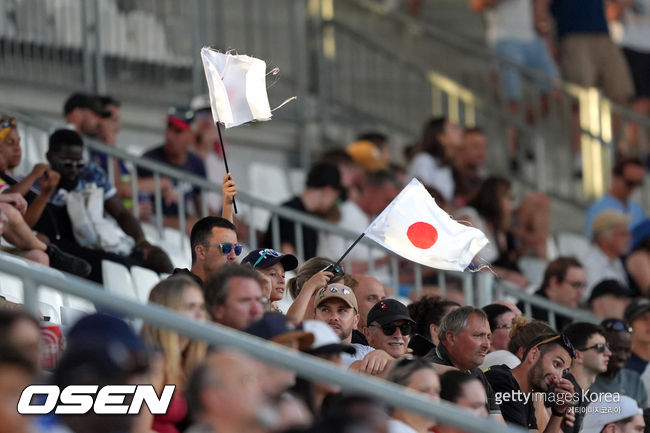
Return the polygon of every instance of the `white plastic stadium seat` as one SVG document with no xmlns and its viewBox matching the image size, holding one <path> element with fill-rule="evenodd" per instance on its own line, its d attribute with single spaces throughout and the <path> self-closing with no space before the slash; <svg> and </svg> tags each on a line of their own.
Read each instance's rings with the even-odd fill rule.
<svg viewBox="0 0 650 433">
<path fill-rule="evenodd" d="M 137 299 L 133 286 L 131 275 L 127 267 L 121 264 L 107 260 L 102 260 L 102 271 L 104 286 L 108 292 L 135 299 Z"/>
<path fill-rule="evenodd" d="M 22 280 L 15 276 L 8 274 L 4 273 L 0 273 L 0 295 L 4 296 L 8 300 L 12 302 L 21 303 L 24 301 L 23 288 Z"/>
<path fill-rule="evenodd" d="M 82 311 L 88 314 L 93 313 L 96 311 L 94 304 L 86 299 L 78 297 L 71 295 L 64 295 L 64 306 L 75 310 Z"/>
<path fill-rule="evenodd" d="M 160 280 L 160 277 L 157 273 L 150 269 L 138 266 L 131 266 L 131 275 L 136 295 L 141 302 L 147 303 L 150 291 Z"/>
<path fill-rule="evenodd" d="M 61 317 L 61 325 L 66 328 L 69 328 L 81 318 L 89 313 L 75 308 L 64 306 L 60 307 Z"/>
<path fill-rule="evenodd" d="M 250 192 L 254 197 L 259 198 L 278 205 L 291 198 L 292 194 L 285 168 L 278 166 L 252 162 L 248 172 L 249 178 Z M 264 209 L 254 208 L 248 222 L 254 225 L 257 230 L 266 231 L 270 217 L 270 213 Z"/>
<path fill-rule="evenodd" d="M 561 232 L 556 235 L 558 248 L 560 256 L 573 256 L 583 263 L 591 248 L 591 243 L 584 235 L 568 232 Z"/>
</svg>

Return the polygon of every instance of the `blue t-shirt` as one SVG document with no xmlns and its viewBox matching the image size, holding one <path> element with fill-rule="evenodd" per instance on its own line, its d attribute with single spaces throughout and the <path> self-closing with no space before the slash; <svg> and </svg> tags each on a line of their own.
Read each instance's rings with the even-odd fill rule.
<svg viewBox="0 0 650 433">
<path fill-rule="evenodd" d="M 637 372 L 641 376 L 645 370 L 648 363 L 633 352 L 630 357 L 625 366 L 628 369 Z"/>
<path fill-rule="evenodd" d="M 592 204 L 587 210 L 585 215 L 584 228 L 585 235 L 591 240 L 592 234 L 592 227 L 593 221 L 597 215 L 606 210 L 615 210 L 620 212 L 629 217 L 629 228 L 631 230 L 645 219 L 644 211 L 640 204 L 634 201 L 629 201 L 626 208 L 620 201 L 609 194 L 605 194 L 602 198 Z"/>
<path fill-rule="evenodd" d="M 201 177 L 206 178 L 205 166 L 203 160 L 193 153 L 188 152 L 186 162 L 182 165 L 173 164 L 167 160 L 166 154 L 164 152 L 164 146 L 159 146 L 144 153 L 142 157 L 164 163 L 172 167 Z M 178 191 L 179 196 L 183 196 L 186 204 L 189 199 L 199 194 L 201 189 L 192 187 L 182 191 Z M 178 207 L 176 203 L 170 205 L 166 205 L 163 200 L 163 215 L 178 216 Z M 153 172 L 145 168 L 138 167 L 138 177 L 153 177 Z M 178 186 L 175 179 L 173 185 Z"/>
<path fill-rule="evenodd" d="M 90 159 L 96 163 L 101 166 L 104 171 L 108 172 L 108 157 L 105 153 L 97 152 L 99 151 L 90 150 Z M 120 170 L 119 176 L 129 176 L 130 172 L 122 160 L 118 160 L 119 172 Z"/>
<path fill-rule="evenodd" d="M 553 0 L 551 6 L 551 10 L 556 22 L 557 34 L 559 38 L 576 33 L 601 33 L 608 34 L 608 25 L 605 17 L 604 4 L 604 0 Z"/>
</svg>

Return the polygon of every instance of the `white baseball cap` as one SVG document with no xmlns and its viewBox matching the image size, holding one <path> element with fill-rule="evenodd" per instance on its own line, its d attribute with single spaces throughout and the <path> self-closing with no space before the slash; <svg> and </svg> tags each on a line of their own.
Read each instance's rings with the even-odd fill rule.
<svg viewBox="0 0 650 433">
<path fill-rule="evenodd" d="M 620 401 L 606 401 L 615 399 L 602 397 L 597 401 L 592 402 L 588 405 L 580 433 L 600 433 L 606 425 L 620 421 L 633 416 L 643 414 L 636 401 L 628 396 L 620 395 Z"/>
<path fill-rule="evenodd" d="M 356 349 L 350 344 L 342 343 L 339 337 L 329 325 L 324 322 L 315 320 L 308 320 L 303 322 L 302 327 L 304 331 L 312 333 L 314 336 L 314 340 L 310 347 L 306 351 L 306 352 L 317 355 L 318 354 L 328 354 L 345 352 L 353 355 L 356 353 Z"/>
</svg>

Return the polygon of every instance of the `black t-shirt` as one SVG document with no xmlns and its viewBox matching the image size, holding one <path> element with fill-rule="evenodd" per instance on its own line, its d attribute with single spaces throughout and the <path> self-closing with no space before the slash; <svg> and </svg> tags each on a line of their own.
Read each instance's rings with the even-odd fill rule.
<svg viewBox="0 0 650 433">
<path fill-rule="evenodd" d="M 189 277 L 193 279 L 200 286 L 198 287 L 203 287 L 203 283 L 202 279 L 188 269 L 186 268 L 175 268 L 173 271 L 171 276 L 180 275 L 184 275 Z"/>
<path fill-rule="evenodd" d="M 531 314 L 534 319 L 543 321 L 548 323 L 549 319 L 549 313 L 547 309 L 531 304 Z M 573 321 L 573 318 L 569 317 L 559 314 L 555 314 L 556 324 L 556 330 L 560 332 L 569 324 Z M 542 288 L 535 292 L 535 295 L 548 299 L 548 297 Z M 524 311 L 524 303 L 520 302 L 517 306 L 522 311 Z"/>
<path fill-rule="evenodd" d="M 362 345 L 369 346 L 367 339 L 364 334 L 360 331 L 356 329 L 352 331 L 352 336 L 351 343 L 353 344 L 357 343 Z"/>
<path fill-rule="evenodd" d="M 316 256 L 318 240 L 318 232 L 314 229 L 303 224 L 302 229 L 304 261 Z M 279 218 L 280 243 L 288 243 L 296 248 L 295 230 L 294 223 L 289 220 L 283 218 Z M 297 196 L 282 204 L 282 206 L 294 209 L 308 214 L 308 212 L 300 197 Z M 262 247 L 273 248 L 272 237 L 272 220 L 270 220 L 266 233 L 262 242 Z"/>
<path fill-rule="evenodd" d="M 518 383 L 507 365 L 498 365 L 487 369 L 484 373 L 494 392 L 502 394 L 502 400 L 500 406 L 501 412 L 505 421 L 511 423 L 519 425 L 528 429 L 538 429 L 533 401 L 534 393 L 523 393 Z M 511 397 L 506 399 L 505 396 Z M 528 400 L 524 400 L 527 396 Z"/>
<path fill-rule="evenodd" d="M 413 334 L 409 341 L 408 348 L 413 350 L 413 355 L 416 356 L 423 357 L 433 349 L 435 348 L 435 345 L 425 337 L 419 334 Z"/>
<path fill-rule="evenodd" d="M 575 416 L 574 427 L 564 426 L 563 425 L 562 429 L 564 433 L 577 433 L 580 431 L 583 420 L 586 412 L 586 408 L 590 402 L 588 399 L 582 399 L 582 389 L 572 374 L 570 372 L 563 377 L 572 382 L 574 387 L 574 396 L 578 396 L 578 400 L 576 403 L 574 400 L 574 406 L 573 408 Z"/>
<path fill-rule="evenodd" d="M 485 388 L 487 396 L 487 404 L 488 412 L 492 414 L 501 412 L 499 406 L 496 402 L 495 394 L 493 389 L 480 368 L 476 368 L 471 370 L 466 370 L 467 374 L 480 380 Z M 435 364 L 456 367 L 451 360 L 447 351 L 442 343 L 429 351 L 423 358 L 424 359 Z"/>
</svg>

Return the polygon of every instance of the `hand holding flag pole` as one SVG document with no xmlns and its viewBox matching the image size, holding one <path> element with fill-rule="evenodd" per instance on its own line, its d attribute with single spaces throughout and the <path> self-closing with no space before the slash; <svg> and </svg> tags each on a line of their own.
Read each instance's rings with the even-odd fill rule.
<svg viewBox="0 0 650 433">
<path fill-rule="evenodd" d="M 221 148 L 225 167 L 226 173 L 230 173 L 229 167 L 228 166 L 224 143 L 222 136 L 220 125 L 219 121 L 215 122 L 215 123 L 218 133 Z M 233 206 L 234 212 L 236 215 L 238 212 L 235 197 L 232 198 L 233 202 Z"/>
</svg>

